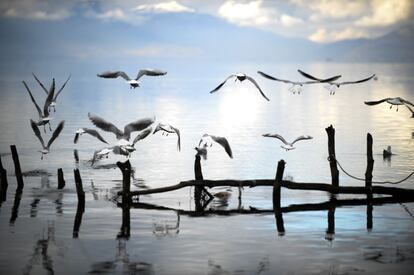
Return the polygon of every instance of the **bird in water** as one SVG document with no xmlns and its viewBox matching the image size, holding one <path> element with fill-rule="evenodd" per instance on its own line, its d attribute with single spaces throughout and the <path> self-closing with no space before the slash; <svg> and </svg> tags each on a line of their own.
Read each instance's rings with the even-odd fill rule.
<svg viewBox="0 0 414 275">
<path fill-rule="evenodd" d="M 177 148 L 179 152 L 181 147 L 181 142 L 180 133 L 179 129 L 174 127 L 169 124 L 159 122 L 153 133 L 154 134 L 158 132 L 158 131 L 162 131 L 162 135 L 164 135 L 164 133 L 167 137 L 170 133 L 172 134 L 176 134 L 178 138 L 177 143 Z"/>
<path fill-rule="evenodd" d="M 233 158 L 232 150 L 228 141 L 225 137 L 217 136 L 206 134 L 204 134 L 201 138 L 198 145 L 199 146 L 194 149 L 198 152 L 198 154 L 202 156 L 206 159 L 207 153 L 207 149 L 208 147 L 212 147 L 213 142 L 215 142 L 219 144 L 223 147 L 230 158 Z"/>
<path fill-rule="evenodd" d="M 363 79 L 352 81 L 337 82 L 331 81 L 324 81 L 324 83 L 329 83 L 329 85 L 323 87 L 325 88 L 329 91 L 331 95 L 334 95 L 336 91 L 340 86 L 345 85 L 362 83 L 370 80 L 376 77 L 376 75 L 374 74 L 364 79 Z M 314 80 L 316 80 L 322 83 L 319 78 L 317 78 L 311 75 L 300 70 L 297 71 L 305 77 Z"/>
<path fill-rule="evenodd" d="M 281 135 L 277 134 L 271 134 L 267 133 L 269 134 L 264 134 L 263 137 L 268 137 L 275 138 L 281 140 L 284 144 L 280 146 L 287 151 L 295 149 L 295 148 L 293 145 L 297 142 L 301 140 L 306 140 L 314 138 L 308 135 L 304 135 L 300 136 L 297 138 L 292 142 L 291 143 L 286 141 Z"/>
<path fill-rule="evenodd" d="M 70 79 L 71 77 L 71 75 L 69 75 L 69 77 L 67 79 L 58 91 L 53 97 L 49 106 L 49 112 L 52 107 L 55 113 L 56 110 L 55 109 L 57 98 L 62 91 L 63 90 Z M 43 84 L 37 77 L 33 72 L 32 74 L 35 79 L 41 87 L 46 94 L 47 95 L 49 95 L 49 91 L 47 91 L 47 90 Z M 53 82 L 52 85 L 54 85 Z"/>
<path fill-rule="evenodd" d="M 376 101 L 367 101 L 363 102 L 367 105 L 371 105 L 369 106 L 380 104 L 385 102 L 389 104 L 390 104 L 390 110 L 393 106 L 393 105 L 397 106 L 396 111 L 398 111 L 398 107 L 401 105 L 404 105 L 411 113 L 411 117 L 413 117 L 414 119 L 414 112 L 412 108 L 410 107 L 414 107 L 414 104 L 400 97 L 391 98 L 390 96 L 390 98 L 386 98 Z"/>
<path fill-rule="evenodd" d="M 55 83 L 54 79 L 53 79 L 51 88 L 47 97 L 44 104 L 43 111 L 43 113 L 41 109 L 35 100 L 29 88 L 25 82 L 24 80 L 23 83 L 30 96 L 31 100 L 35 106 L 38 112 L 39 118 L 37 122 L 36 123 L 37 126 L 43 126 L 44 130 L 45 133 L 46 131 L 45 125 L 48 124 L 49 126 L 49 130 L 51 131 L 50 121 L 54 118 L 50 117 L 49 108 L 53 98 L 55 87 Z"/>
<path fill-rule="evenodd" d="M 261 89 L 256 81 L 251 77 L 243 73 L 236 73 L 238 74 L 233 74 L 229 76 L 221 83 L 214 89 L 211 91 L 210 92 L 210 93 L 214 93 L 218 91 L 227 81 L 228 80 L 234 77 L 236 82 L 238 79 L 241 83 L 242 82 L 247 79 L 248 80 L 255 85 L 255 86 L 259 91 L 264 98 L 268 101 L 270 101 L 268 98 Z"/>
<path fill-rule="evenodd" d="M 41 144 L 43 149 L 39 151 L 42 154 L 41 157 L 42 160 L 44 155 L 49 153 L 50 151 L 50 146 L 59 135 L 63 129 L 65 121 L 61 121 L 56 128 L 53 133 L 52 136 L 46 146 L 41 135 L 37 125 L 33 120 L 30 120 L 31 126 L 36 136 L 39 140 Z"/>
<path fill-rule="evenodd" d="M 334 81 L 341 77 L 341 75 L 334 76 L 326 79 L 318 79 L 316 78 L 311 81 L 301 81 L 303 82 L 298 81 L 294 81 L 277 78 L 275 77 L 260 71 L 258 71 L 258 74 L 268 79 L 275 81 L 286 83 L 291 85 L 288 90 L 294 94 L 296 93 L 301 94 L 303 85 L 311 84 L 322 83 L 333 81 Z"/>
<path fill-rule="evenodd" d="M 120 77 L 124 78 L 129 85 L 130 85 L 130 89 L 140 87 L 140 82 L 138 81 L 141 77 L 145 75 L 150 76 L 158 76 L 165 75 L 168 73 L 166 72 L 161 70 L 155 69 L 142 69 L 141 71 L 140 69 L 135 79 L 131 79 L 124 71 L 106 71 L 97 75 L 98 77 L 105 78 L 116 78 Z"/>
<path fill-rule="evenodd" d="M 108 144 L 108 142 L 95 130 L 87 128 L 78 128 L 80 129 L 76 130 L 74 140 L 74 142 L 76 145 L 79 139 L 79 136 L 85 133 L 95 137 L 102 142 Z"/>
</svg>

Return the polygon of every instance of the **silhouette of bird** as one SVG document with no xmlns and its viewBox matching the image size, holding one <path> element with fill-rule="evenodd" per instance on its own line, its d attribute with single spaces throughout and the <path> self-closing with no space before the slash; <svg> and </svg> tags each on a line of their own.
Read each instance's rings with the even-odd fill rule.
<svg viewBox="0 0 414 275">
<path fill-rule="evenodd" d="M 255 80 L 251 77 L 243 73 L 236 73 L 238 74 L 233 74 L 228 77 L 214 89 L 211 91 L 209 92 L 212 93 L 217 92 L 229 79 L 235 77 L 235 81 L 238 80 L 241 82 L 242 82 L 247 79 L 248 80 L 254 84 L 264 98 L 268 101 L 270 101 L 267 97 L 263 92 Z"/>
<path fill-rule="evenodd" d="M 181 145 L 180 137 L 180 133 L 179 129 L 174 127 L 169 124 L 163 123 L 158 123 L 153 133 L 154 134 L 159 131 L 162 131 L 162 134 L 166 133 L 167 137 L 169 133 L 171 133 L 176 134 L 178 138 L 177 143 L 177 147 L 178 151 L 180 151 Z"/>
<path fill-rule="evenodd" d="M 44 130 L 44 132 L 46 132 L 45 125 L 48 124 L 49 126 L 50 131 L 51 131 L 50 120 L 54 119 L 48 115 L 50 115 L 49 111 L 49 107 L 51 103 L 54 93 L 55 86 L 55 82 L 54 79 L 53 79 L 51 88 L 47 97 L 44 104 L 43 111 L 43 113 L 39 106 L 36 102 L 29 88 L 25 82 L 26 81 L 22 81 L 25 87 L 28 92 L 30 97 L 38 112 L 39 118 L 37 122 L 36 123 L 37 126 L 43 126 Z"/>
<path fill-rule="evenodd" d="M 56 111 L 55 109 L 57 98 L 62 91 L 63 90 L 70 79 L 71 77 L 71 75 L 69 75 L 69 77 L 67 79 L 58 91 L 54 96 L 51 101 L 50 105 L 49 106 L 49 111 L 50 113 L 50 108 L 53 108 L 54 112 Z M 47 96 L 49 93 L 45 87 L 42 83 L 33 72 L 32 74 L 35 79 L 41 87 L 46 94 Z"/>
<path fill-rule="evenodd" d="M 286 83 L 291 85 L 288 90 L 294 94 L 297 92 L 299 95 L 302 91 L 302 86 L 308 84 L 314 84 L 323 82 L 327 82 L 336 80 L 342 76 L 338 75 L 330 78 L 324 79 L 315 79 L 311 81 L 301 81 L 303 82 L 298 81 L 294 81 L 276 78 L 277 77 L 272 76 L 258 70 L 258 74 L 268 79 L 275 81 Z"/>
<path fill-rule="evenodd" d="M 48 154 L 50 150 L 50 146 L 59 135 L 63 129 L 65 121 L 61 121 L 56 128 L 53 133 L 52 136 L 46 146 L 45 144 L 38 128 L 37 124 L 32 120 L 30 120 L 31 126 L 35 134 L 39 140 L 43 148 L 43 149 L 39 151 L 42 155 L 41 154 L 41 159 L 43 159 L 43 155 Z"/>
<path fill-rule="evenodd" d="M 211 147 L 213 143 L 213 141 L 219 144 L 223 147 L 230 158 L 233 158 L 232 150 L 228 141 L 225 137 L 216 136 L 207 134 L 204 134 L 200 140 L 197 148 L 200 150 L 195 149 L 198 151 L 201 150 L 200 152 L 201 156 L 203 152 L 202 149 L 206 150 L 207 146 L 209 146 Z M 207 152 L 204 153 L 207 154 Z"/>
<path fill-rule="evenodd" d="M 108 144 L 108 143 L 96 130 L 85 128 L 80 128 L 75 132 L 74 143 L 76 144 L 78 142 L 79 136 L 85 133 L 95 137 L 98 139 L 102 142 Z"/>
<path fill-rule="evenodd" d="M 138 81 L 141 77 L 145 75 L 150 76 L 159 76 L 167 74 L 167 72 L 156 69 L 142 69 L 141 71 L 140 69 L 135 79 L 131 79 L 125 72 L 121 71 L 106 71 L 97 75 L 98 77 L 105 78 L 116 78 L 121 77 L 125 79 L 130 86 L 131 89 L 134 88 L 140 87 L 140 82 Z"/>
<path fill-rule="evenodd" d="M 376 101 L 367 101 L 363 102 L 367 105 L 371 105 L 369 106 L 380 104 L 385 102 L 390 104 L 390 110 L 394 104 L 395 106 L 396 104 L 397 108 L 396 111 L 398 111 L 398 107 L 401 105 L 402 105 L 406 106 L 409 111 L 410 111 L 413 118 L 414 118 L 414 113 L 413 109 L 409 106 L 410 104 L 413 108 L 414 106 L 414 104 L 400 97 L 397 97 L 393 98 L 386 98 Z"/>
<path fill-rule="evenodd" d="M 143 130 L 155 122 L 155 117 L 153 118 L 146 118 L 138 120 L 135 121 L 128 124 L 124 127 L 124 131 L 122 131 L 114 125 L 111 123 L 100 117 L 96 115 L 92 115 L 91 113 L 88 113 L 88 116 L 91 122 L 96 126 L 104 131 L 115 133 L 117 140 L 124 139 L 127 141 L 129 141 L 132 132 L 136 131 L 140 131 Z"/>
<path fill-rule="evenodd" d="M 304 135 L 300 136 L 290 143 L 285 140 L 281 135 L 277 134 L 271 134 L 267 133 L 269 134 L 264 134 L 263 137 L 268 137 L 280 139 L 284 144 L 280 146 L 287 151 L 295 149 L 296 148 L 292 145 L 298 141 L 311 139 L 314 138 L 308 135 Z"/>
</svg>

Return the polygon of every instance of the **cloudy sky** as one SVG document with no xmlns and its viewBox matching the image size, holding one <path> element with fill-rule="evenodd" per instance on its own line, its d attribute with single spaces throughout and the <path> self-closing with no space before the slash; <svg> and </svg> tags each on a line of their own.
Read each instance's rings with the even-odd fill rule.
<svg viewBox="0 0 414 275">
<path fill-rule="evenodd" d="M 1 0 L 0 5 L 0 15 L 5 18 L 17 18 L 26 20 L 49 21 L 56 21 L 69 20 L 75 17 L 84 17 L 102 21 L 118 21 L 133 25 L 145 25 L 148 20 L 161 14 L 178 13 L 207 14 L 224 20 L 235 25 L 261 29 L 285 36 L 303 38 L 320 43 L 325 43 L 356 38 L 371 38 L 380 36 L 400 26 L 412 23 L 413 7 L 413 0 L 286 0 L 282 1 L 250 0 L 227 1 L 211 0 L 178 0 L 174 1 L 164 0 L 159 1 L 149 0 L 83 0 L 61 1 L 31 0 Z"/>
</svg>

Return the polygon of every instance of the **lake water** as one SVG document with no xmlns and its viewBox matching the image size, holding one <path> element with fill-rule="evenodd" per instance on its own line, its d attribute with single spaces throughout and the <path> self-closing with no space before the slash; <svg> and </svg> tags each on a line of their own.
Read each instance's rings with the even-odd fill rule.
<svg viewBox="0 0 414 275">
<path fill-rule="evenodd" d="M 379 80 L 356 85 L 343 86 L 333 96 L 320 85 L 306 86 L 300 95 L 289 93 L 288 85 L 261 78 L 255 71 L 260 70 L 280 78 L 301 80 L 293 64 L 258 65 L 247 64 L 231 67 L 222 67 L 206 75 L 199 67 L 184 72 L 172 66 L 165 77 L 143 78 L 141 88 L 131 90 L 124 81 L 100 79 L 92 74 L 88 77 L 79 72 L 72 72 L 72 78 L 60 96 L 52 124 L 54 129 L 60 120 L 65 120 L 64 130 L 52 146 L 50 154 L 40 161 L 40 144 L 30 128 L 29 118 L 37 119 L 36 111 L 21 82 L 25 80 L 38 100 L 42 101 L 45 95 L 29 73 L 0 81 L 0 150 L 3 164 L 8 172 L 7 199 L 0 206 L 0 270 L 2 274 L 72 274 L 76 273 L 165 274 L 410 274 L 414 264 L 414 203 L 373 205 L 372 229 L 367 218 L 368 206 L 349 206 L 320 211 L 291 212 L 283 214 L 285 235 L 278 234 L 275 217 L 271 211 L 247 214 L 239 213 L 195 215 L 193 189 L 185 188 L 173 192 L 141 196 L 139 202 L 151 205 L 150 209 L 134 208 L 130 210 L 130 238 L 117 238 L 122 222 L 122 209 L 112 200 L 123 184 L 120 170 L 112 165 L 125 157 L 112 156 L 91 167 L 90 160 L 95 150 L 105 146 L 88 135 L 81 136 L 78 144 L 73 143 L 75 129 L 82 127 L 94 128 L 87 115 L 88 111 L 101 116 L 121 127 L 139 118 L 156 116 L 157 121 L 169 123 L 181 130 L 181 153 L 176 150 L 176 136 L 151 135 L 138 143 L 130 161 L 135 171 L 131 190 L 166 186 L 194 178 L 194 149 L 203 133 L 228 137 L 235 157 L 231 160 L 218 144 L 209 149 L 208 159 L 201 162 L 204 179 L 273 179 L 279 159 L 286 160 L 285 177 L 298 182 L 330 182 L 326 127 L 332 124 L 336 130 L 336 153 L 338 161 L 353 175 L 364 178 L 366 166 L 366 135 L 371 132 L 374 142 L 374 181 L 398 181 L 414 171 L 414 119 L 403 105 L 397 112 L 386 104 L 367 106 L 364 101 L 399 96 L 414 102 L 414 66 L 409 64 L 302 64 L 301 69 L 320 76 L 343 75 L 342 80 L 354 80 L 376 73 Z M 232 195 L 227 201 L 213 200 L 205 210 L 272 210 L 272 189 L 267 187 L 244 188 L 240 204 L 237 189 L 220 188 L 212 189 L 211 193 L 229 190 Z M 329 201 L 328 193 L 282 189 L 282 206 Z M 73 173 L 79 167 L 86 196 L 86 205 L 77 239 L 72 237 L 77 203 Z M 240 70 L 254 76 L 271 101 L 265 101 L 250 83 L 229 81 L 216 95 L 208 93 L 229 74 Z M 16 181 L 9 147 L 16 143 L 23 172 L 33 172 L 25 177 L 21 200 L 15 200 Z M 304 133 L 313 136 L 312 140 L 298 142 L 295 150 L 287 152 L 280 147 L 281 141 L 262 137 L 263 133 L 278 133 L 291 140 Z M 364 186 L 364 182 L 352 179 L 340 171 L 340 185 Z M 67 187 L 58 191 L 56 170 L 62 167 Z M 382 156 L 382 151 L 389 144 L 396 155 L 386 161 Z M 414 184 L 413 177 L 397 186 L 409 188 Z M 114 134 L 100 132 L 110 142 L 116 142 Z M 66 76 L 55 76 L 59 87 Z M 337 198 L 363 198 L 363 196 L 342 195 Z M 78 151 L 79 163 L 74 158 L 74 149 Z M 38 74 L 45 82 L 49 75 Z M 328 223 L 334 219 L 334 232 Z"/>
</svg>

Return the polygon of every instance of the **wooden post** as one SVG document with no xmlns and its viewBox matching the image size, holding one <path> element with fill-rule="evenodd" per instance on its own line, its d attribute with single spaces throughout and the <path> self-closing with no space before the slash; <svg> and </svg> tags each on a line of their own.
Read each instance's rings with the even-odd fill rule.
<svg viewBox="0 0 414 275">
<path fill-rule="evenodd" d="M 82 180 L 80 174 L 79 169 L 74 169 L 74 175 L 76 188 L 78 200 L 79 203 L 85 203 L 85 193 L 83 189 Z"/>
<path fill-rule="evenodd" d="M 20 203 L 22 196 L 23 188 L 21 188 L 18 186 L 16 190 L 15 197 L 12 209 L 12 212 L 10 220 L 10 225 L 14 225 L 15 222 L 18 216 L 18 211 Z"/>
<path fill-rule="evenodd" d="M 117 234 L 117 238 L 128 239 L 129 239 L 130 235 L 130 204 L 126 203 L 128 204 L 122 204 L 122 224 L 120 230 L 121 231 Z"/>
<path fill-rule="evenodd" d="M 285 231 L 283 217 L 281 209 L 281 185 L 283 178 L 284 171 L 285 165 L 285 161 L 281 159 L 278 163 L 273 189 L 273 208 L 275 216 L 277 228 L 279 236 L 283 236 L 285 233 Z"/>
<path fill-rule="evenodd" d="M 5 170 L 2 164 L 1 157 L 0 155 L 0 206 L 2 202 L 6 201 L 8 184 L 7 177 L 7 173 L 6 168 Z"/>
<path fill-rule="evenodd" d="M 15 171 L 17 182 L 18 187 L 23 188 L 24 184 L 21 170 L 18 153 L 15 145 L 11 145 L 10 147 L 15 168 Z"/>
<path fill-rule="evenodd" d="M 339 171 L 338 171 L 336 158 L 335 151 L 335 130 L 331 124 L 329 127 L 325 129 L 327 133 L 328 137 L 328 150 L 329 158 L 328 158 L 330 165 L 331 174 L 332 182 L 331 180 L 332 185 L 336 187 L 339 186 Z"/>
<path fill-rule="evenodd" d="M 78 200 L 77 209 L 74 223 L 73 232 L 73 238 L 77 238 L 78 236 L 81 223 L 83 214 L 85 209 L 85 193 L 83 189 L 82 181 L 79 170 L 78 169 L 74 169 L 74 175 L 77 194 Z"/>
<path fill-rule="evenodd" d="M 365 187 L 370 188 L 372 187 L 372 178 L 373 178 L 372 174 L 374 163 L 372 148 L 373 144 L 373 139 L 370 133 L 368 133 L 367 136 L 367 166 L 365 176 Z"/>
<path fill-rule="evenodd" d="M 64 176 L 62 168 L 59 168 L 57 172 L 58 176 L 58 189 L 63 189 L 65 187 L 65 183 Z"/>
<path fill-rule="evenodd" d="M 116 163 L 119 169 L 121 170 L 123 178 L 123 183 L 122 198 L 122 202 L 123 204 L 127 204 L 129 205 L 131 201 L 130 190 L 131 169 L 131 165 L 128 159 L 127 161 L 123 163 L 118 161 L 117 163 Z"/>
<path fill-rule="evenodd" d="M 201 170 L 201 165 L 200 160 L 201 162 L 201 157 L 198 155 L 196 155 L 195 158 L 194 167 L 195 179 L 198 180 L 203 180 L 202 169 Z"/>
</svg>

